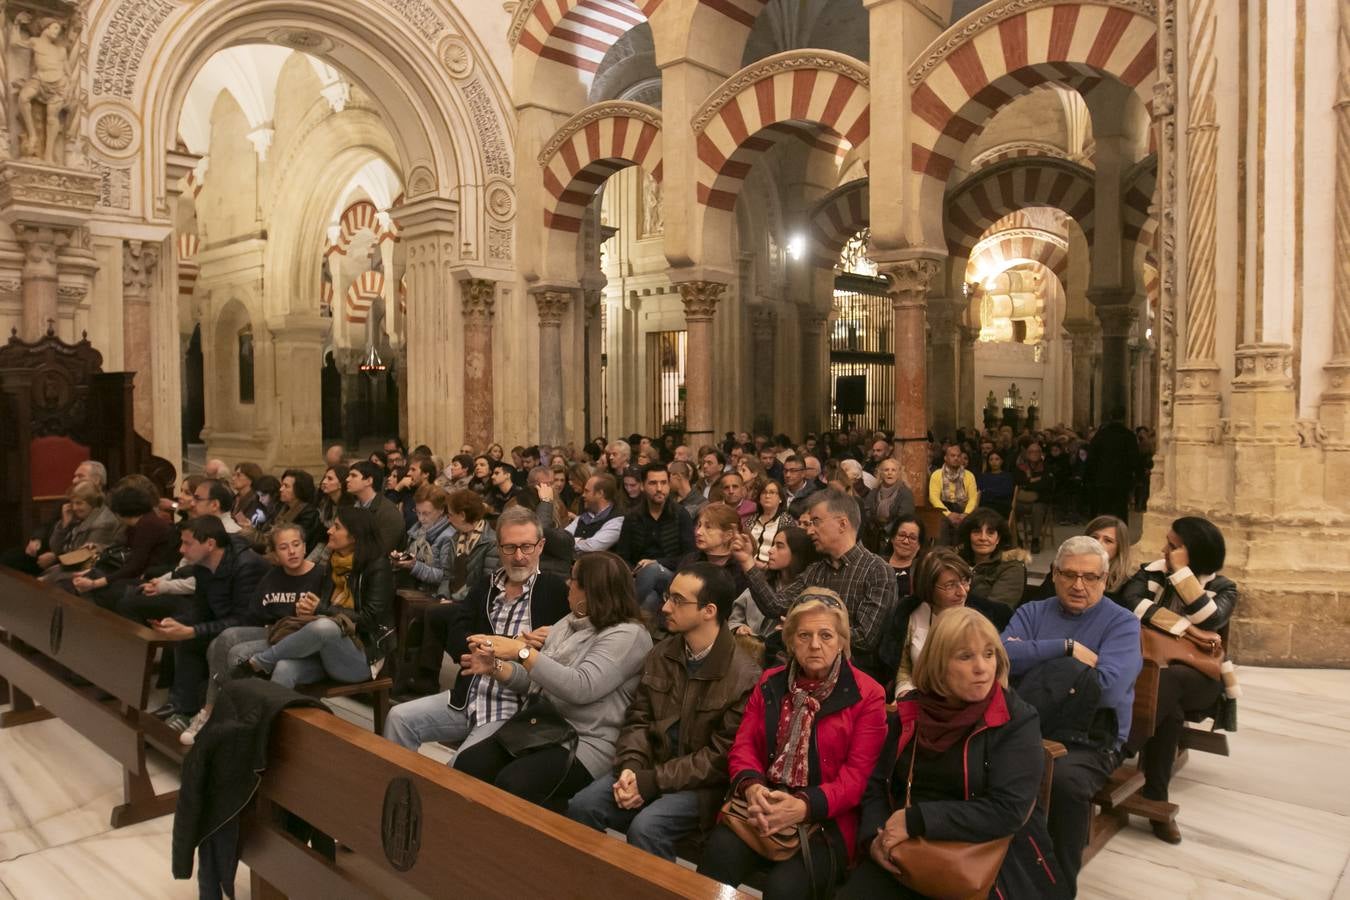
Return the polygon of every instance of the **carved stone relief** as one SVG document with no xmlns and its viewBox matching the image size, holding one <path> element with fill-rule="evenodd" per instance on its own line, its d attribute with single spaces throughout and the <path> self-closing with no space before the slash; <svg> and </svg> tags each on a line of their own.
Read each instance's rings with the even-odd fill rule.
<svg viewBox="0 0 1350 900">
<path fill-rule="evenodd" d="M 84 99 L 82 70 L 86 50 L 81 37 L 84 24 L 78 11 L 67 17 L 45 16 L 36 19 L 26 10 L 15 14 L 7 33 L 9 52 L 6 62 L 13 58 L 15 49 L 27 51 L 26 67 L 20 72 L 6 72 L 8 99 L 14 104 L 19 130 L 18 156 L 59 166 L 66 163 L 66 141 L 77 137 Z"/>
<path fill-rule="evenodd" d="M 502 129 L 492 98 L 480 78 L 474 77 L 463 85 L 461 92 L 471 114 L 474 129 L 478 137 L 487 174 L 511 179 L 513 170 L 510 151 L 503 136 Z"/>
<path fill-rule="evenodd" d="M 122 0 L 109 16 L 95 55 L 92 85 L 92 94 L 100 96 L 117 96 L 128 100 L 132 98 L 139 69 L 157 30 L 179 5 L 172 0 Z"/>
</svg>

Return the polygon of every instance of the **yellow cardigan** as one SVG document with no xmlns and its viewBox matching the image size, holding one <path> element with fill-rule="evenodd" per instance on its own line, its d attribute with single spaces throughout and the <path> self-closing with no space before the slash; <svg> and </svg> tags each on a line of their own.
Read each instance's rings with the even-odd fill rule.
<svg viewBox="0 0 1350 900">
<path fill-rule="evenodd" d="M 942 467 L 938 467 L 930 476 L 929 487 L 929 499 L 930 505 L 945 512 L 950 512 L 941 499 L 942 477 Z M 979 493 L 973 473 L 966 468 L 963 475 L 967 496 L 966 509 L 959 511 L 965 514 L 972 512 L 979 504 Z"/>
</svg>

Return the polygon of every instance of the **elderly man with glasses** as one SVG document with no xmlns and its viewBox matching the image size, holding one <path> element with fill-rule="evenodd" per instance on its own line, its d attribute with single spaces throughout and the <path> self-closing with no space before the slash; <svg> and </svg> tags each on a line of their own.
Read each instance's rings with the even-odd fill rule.
<svg viewBox="0 0 1350 900">
<path fill-rule="evenodd" d="M 1069 753 L 1055 762 L 1048 826 L 1060 865 L 1073 891 L 1089 835 L 1091 798 L 1120 763 L 1120 749 L 1130 733 L 1135 682 L 1142 668 L 1139 621 L 1119 604 L 1103 601 L 1109 560 L 1106 550 L 1093 537 L 1078 536 L 1067 539 L 1057 550 L 1052 574 L 1056 596 L 1020 605 L 1002 635 L 1017 692 L 1040 711 L 1043 736 L 1064 743 Z"/>
<path fill-rule="evenodd" d="M 423 743 L 433 741 L 462 742 L 460 750 L 492 735 L 519 707 L 522 698 L 493 675 L 501 673 L 488 656 L 469 652 L 468 637 L 474 634 L 503 635 L 520 639 L 536 651 L 541 648 L 551 625 L 569 613 L 567 584 L 560 578 L 538 570 L 545 537 L 533 513 L 521 507 L 511 507 L 503 512 L 497 522 L 498 550 L 502 565 L 491 577 L 479 579 L 462 602 L 434 606 L 427 612 L 427 629 L 444 629 L 446 650 L 460 661 L 459 673 L 453 690 L 399 704 L 389 714 L 383 736 L 414 751 Z"/>
</svg>

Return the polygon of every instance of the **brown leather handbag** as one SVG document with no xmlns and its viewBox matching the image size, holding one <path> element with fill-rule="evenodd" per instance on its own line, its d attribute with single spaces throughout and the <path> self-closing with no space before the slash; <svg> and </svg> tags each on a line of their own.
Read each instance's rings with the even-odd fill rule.
<svg viewBox="0 0 1350 900">
<path fill-rule="evenodd" d="M 275 645 L 285 638 L 298 631 L 311 622 L 315 621 L 318 617 L 314 615 L 296 615 L 284 617 L 273 624 L 269 629 L 267 637 L 269 644 Z"/>
<path fill-rule="evenodd" d="M 762 835 L 750 820 L 746 800 L 733 792 L 722 808 L 722 821 L 748 846 L 758 854 L 774 862 L 780 862 L 791 858 L 799 852 L 818 825 L 801 825 L 789 827 L 770 835 Z"/>
<path fill-rule="evenodd" d="M 902 873 L 898 879 L 907 887 L 933 900 L 984 900 L 993 888 L 1013 837 L 1009 836 L 990 841 L 978 842 L 931 840 L 920 837 L 910 838 L 895 845 L 889 852 L 889 860 Z M 907 781 L 905 809 L 909 806 L 917 746 L 915 746 Z"/>
<path fill-rule="evenodd" d="M 1179 636 L 1145 624 L 1141 629 L 1142 655 L 1164 669 L 1174 663 L 1184 664 L 1215 680 L 1221 680 L 1221 669 L 1225 656 L 1221 638 L 1218 634 L 1189 627 Z"/>
</svg>

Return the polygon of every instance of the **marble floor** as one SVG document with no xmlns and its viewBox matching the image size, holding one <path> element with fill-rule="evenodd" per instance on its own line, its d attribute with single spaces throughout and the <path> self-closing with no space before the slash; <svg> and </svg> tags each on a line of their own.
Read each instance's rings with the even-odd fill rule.
<svg viewBox="0 0 1350 900">
<path fill-rule="evenodd" d="M 1241 671 L 1245 695 L 1240 711 L 1241 732 L 1231 738 L 1231 758 L 1194 754 L 1174 782 L 1173 799 L 1180 804 L 1184 843 L 1174 847 L 1161 844 L 1138 821 L 1114 838 L 1081 875 L 1081 898 L 1288 898 L 1292 900 L 1350 900 L 1350 780 L 1344 775 L 1350 740 L 1350 671 L 1245 668 Z M 62 900 L 66 898 L 193 898 L 194 882 L 175 882 L 169 873 L 170 816 L 114 831 L 107 820 L 120 792 L 120 770 L 105 756 L 58 720 L 0 730 L 0 900 Z M 369 728 L 369 709 L 339 700 L 339 714 Z M 164 763 L 156 762 L 156 788 L 171 789 L 177 775 Z M 238 896 L 248 897 L 247 876 L 241 872 Z"/>
</svg>

